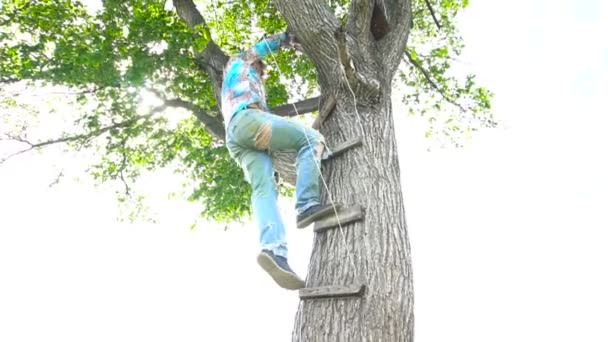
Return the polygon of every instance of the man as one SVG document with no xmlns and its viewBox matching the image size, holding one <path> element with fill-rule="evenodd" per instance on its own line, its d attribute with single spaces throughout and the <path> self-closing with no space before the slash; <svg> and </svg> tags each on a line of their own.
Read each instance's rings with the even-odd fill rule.
<svg viewBox="0 0 608 342">
<path fill-rule="evenodd" d="M 270 152 L 279 151 L 297 152 L 296 208 L 297 214 L 297 227 L 303 228 L 318 218 L 331 212 L 332 205 L 320 205 L 319 182 L 320 173 L 319 166 L 320 158 L 327 155 L 324 138 L 317 131 L 270 113 L 266 102 L 262 78 L 265 69 L 260 59 L 282 47 L 295 45 L 295 38 L 286 32 L 270 37 L 256 44 L 251 48 L 231 58 L 225 67 L 222 94 L 222 111 L 226 128 L 226 143 L 231 156 L 242 168 L 253 190 L 251 199 L 254 216 L 259 229 L 261 250 L 257 260 L 260 265 L 274 280 L 280 286 L 287 289 L 298 289 L 304 287 L 305 283 L 290 267 L 287 261 L 287 246 L 285 238 L 285 229 L 277 205 L 277 192 Z"/>
</svg>

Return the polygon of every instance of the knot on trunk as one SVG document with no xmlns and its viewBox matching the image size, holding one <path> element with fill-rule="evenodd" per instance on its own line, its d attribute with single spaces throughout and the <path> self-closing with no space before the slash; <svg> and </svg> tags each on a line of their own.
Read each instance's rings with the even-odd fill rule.
<svg viewBox="0 0 608 342">
<path fill-rule="evenodd" d="M 364 58 L 354 58 L 350 53 L 350 46 L 356 47 L 356 41 L 341 28 L 334 33 L 338 46 L 338 52 L 340 60 L 340 65 L 346 77 L 346 86 L 350 88 L 357 98 L 370 103 L 378 103 L 381 92 L 381 83 L 370 71 L 365 67 L 364 63 L 366 63 Z"/>
</svg>

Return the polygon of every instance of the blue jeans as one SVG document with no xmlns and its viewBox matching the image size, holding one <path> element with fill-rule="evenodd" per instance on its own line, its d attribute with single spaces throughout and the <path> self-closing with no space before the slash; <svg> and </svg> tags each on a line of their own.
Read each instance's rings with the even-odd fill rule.
<svg viewBox="0 0 608 342">
<path fill-rule="evenodd" d="M 297 152 L 296 209 L 298 214 L 312 206 L 320 203 L 319 178 L 319 159 L 315 152 L 315 148 L 320 144 L 325 147 L 324 137 L 315 130 L 278 116 L 262 111 L 254 109 L 244 109 L 233 116 L 227 127 L 226 141 L 229 152 L 232 157 L 243 169 L 247 180 L 252 186 L 252 205 L 254 217 L 259 229 L 261 249 L 271 250 L 276 255 L 287 257 L 287 245 L 285 237 L 285 228 L 278 209 L 277 202 L 278 194 L 273 176 L 274 172 L 270 152 Z"/>
</svg>

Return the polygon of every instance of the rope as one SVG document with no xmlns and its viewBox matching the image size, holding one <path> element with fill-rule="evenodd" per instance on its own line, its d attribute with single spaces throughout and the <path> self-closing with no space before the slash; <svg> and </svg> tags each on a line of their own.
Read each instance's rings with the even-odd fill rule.
<svg viewBox="0 0 608 342">
<path fill-rule="evenodd" d="M 342 237 L 348 259 L 354 271 L 355 278 L 359 279 L 357 268 L 351 255 L 346 248 L 347 243 L 346 236 L 339 218 L 338 211 L 326 181 L 321 171 L 321 162 L 315 156 L 314 161 L 327 194 L 337 220 L 338 225 L 338 229 Z M 279 73 L 281 77 L 285 78 L 279 67 L 278 62 L 275 57 L 273 52 L 268 44 L 268 43 L 265 39 L 264 41 L 267 47 Z M 311 142 L 305 129 L 303 127 L 303 132 L 307 140 L 308 147 L 314 149 Z M 300 118 L 304 114 L 300 114 L 295 103 L 291 103 L 296 113 L 296 116 Z M 355 99 L 355 110 L 356 108 L 356 97 L 354 93 L 351 88 L 351 91 Z M 328 146 L 323 146 L 326 148 Z M 350 90 L 350 84 L 349 87 Z M 361 127 L 362 130 L 362 124 Z"/>
</svg>

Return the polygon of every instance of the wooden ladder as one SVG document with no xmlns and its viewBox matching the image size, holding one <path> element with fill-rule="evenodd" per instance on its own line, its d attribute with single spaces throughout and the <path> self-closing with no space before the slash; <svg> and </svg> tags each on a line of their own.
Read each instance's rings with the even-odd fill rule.
<svg viewBox="0 0 608 342">
<path fill-rule="evenodd" d="M 329 230 L 341 226 L 345 226 L 364 219 L 364 209 L 360 204 L 348 205 L 337 203 L 335 205 L 335 211 L 328 215 L 322 217 L 315 221 L 313 229 L 315 233 L 324 233 Z M 306 300 L 328 298 L 360 297 L 364 295 L 366 289 L 366 285 L 362 283 L 355 283 L 346 285 L 332 285 L 299 289 L 299 296 L 301 300 Z M 356 147 L 362 146 L 363 141 L 362 137 L 357 137 L 337 145 L 331 149 L 329 156 L 321 162 L 325 163 L 343 154 L 347 151 Z M 323 107 L 321 108 L 320 113 L 313 127 L 318 128 L 334 109 L 335 105 L 335 100 L 331 96 Z"/>
</svg>

